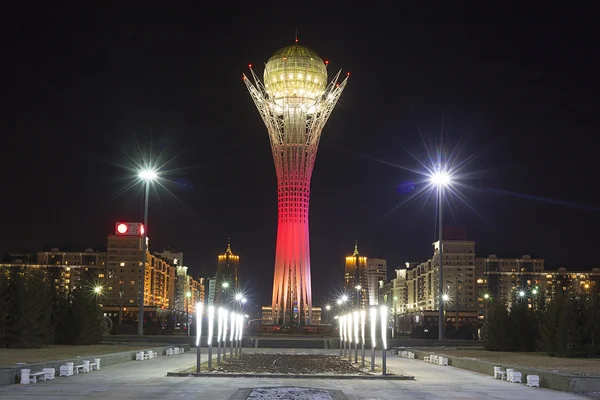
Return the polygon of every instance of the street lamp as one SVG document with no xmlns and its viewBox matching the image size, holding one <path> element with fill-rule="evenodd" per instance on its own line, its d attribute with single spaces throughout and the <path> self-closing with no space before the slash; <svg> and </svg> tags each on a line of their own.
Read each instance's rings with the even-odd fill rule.
<svg viewBox="0 0 600 400">
<path fill-rule="evenodd" d="M 356 291 L 357 291 L 356 296 L 356 306 L 359 307 L 360 307 L 360 292 L 362 288 L 363 287 L 359 284 L 358 283 L 355 287 Z"/>
<path fill-rule="evenodd" d="M 439 261 L 439 293 L 441 296 L 444 291 L 443 268 L 443 247 L 442 242 L 443 238 L 442 232 L 443 224 L 442 219 L 443 197 L 443 191 L 444 187 L 451 184 L 451 175 L 444 169 L 441 168 L 430 176 L 430 182 L 437 187 L 438 191 L 439 227 L 438 239 L 439 243 L 438 249 Z M 439 340 L 442 341 L 444 337 L 444 305 L 442 300 L 439 304 Z"/>
<path fill-rule="evenodd" d="M 98 306 L 99 298 L 102 293 L 103 287 L 99 285 L 98 285 L 94 287 L 94 292 L 96 296 L 96 306 Z"/>
<path fill-rule="evenodd" d="M 158 176 L 157 172 L 153 169 L 149 168 L 145 168 L 138 172 L 138 176 L 145 184 L 144 213 L 144 217 L 143 228 L 141 232 L 142 236 L 142 261 L 140 279 L 140 297 L 139 302 L 138 335 L 143 337 L 144 311 L 145 285 L 145 272 L 147 252 L 147 225 L 148 213 L 149 191 L 150 185 Z"/>
</svg>

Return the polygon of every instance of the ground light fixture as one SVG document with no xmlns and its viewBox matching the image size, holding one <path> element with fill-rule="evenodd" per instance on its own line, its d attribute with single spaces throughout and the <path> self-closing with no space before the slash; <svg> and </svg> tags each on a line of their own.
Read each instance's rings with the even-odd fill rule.
<svg viewBox="0 0 600 400">
<path fill-rule="evenodd" d="M 217 342 L 217 364 L 220 365 L 221 361 L 221 343 L 223 336 L 223 328 L 224 312 L 225 312 L 223 307 L 219 307 L 218 312 L 218 321 Z"/>
<path fill-rule="evenodd" d="M 196 361 L 197 372 L 200 372 L 201 362 L 201 333 L 203 309 L 204 305 L 202 302 L 196 302 L 196 340 L 197 354 Z"/>
<path fill-rule="evenodd" d="M 361 368 L 363 368 L 364 370 L 365 364 L 365 333 L 366 315 L 366 311 L 367 310 L 363 309 L 360 312 L 360 318 L 361 324 L 360 322 L 361 330 L 361 335 L 362 353 L 362 357 Z"/>
<path fill-rule="evenodd" d="M 212 370 L 212 342 L 214 330 L 215 305 L 208 306 L 208 334 L 207 338 L 208 356 L 208 368 Z"/>
<path fill-rule="evenodd" d="M 376 307 L 370 307 L 370 328 L 371 350 L 371 371 L 374 371 L 375 367 L 375 351 L 376 345 L 377 339 L 376 341 L 377 317 L 378 311 Z"/>
<path fill-rule="evenodd" d="M 359 326 L 360 322 L 359 317 L 359 313 L 356 309 L 353 313 L 354 329 L 355 352 L 355 363 L 358 363 L 358 355 L 359 335 Z"/>
<path fill-rule="evenodd" d="M 241 351 L 242 347 L 241 344 L 243 333 L 244 317 L 242 314 L 238 314 L 237 317 L 237 344 L 238 350 L 237 348 L 236 353 L 241 355 Z"/>
<path fill-rule="evenodd" d="M 347 314 L 348 316 L 348 324 L 347 322 L 348 330 L 348 351 L 349 349 L 348 355 L 351 361 L 352 356 L 352 352 L 353 348 L 352 348 L 354 340 L 354 322 L 353 315 L 351 312 Z"/>
<path fill-rule="evenodd" d="M 344 340 L 344 330 L 345 318 L 346 317 L 342 316 L 338 318 L 339 329 L 340 339 L 340 356 L 344 355 L 343 354 Z"/>
<path fill-rule="evenodd" d="M 231 311 L 230 316 L 230 327 L 231 325 L 230 332 L 230 358 L 229 356 L 230 362 L 233 358 L 233 351 L 235 335 L 236 321 L 236 313 Z"/>
<path fill-rule="evenodd" d="M 382 375 L 386 375 L 386 360 L 387 338 L 387 320 L 388 310 L 386 305 L 382 305 L 380 308 L 381 330 L 382 350 Z"/>
</svg>

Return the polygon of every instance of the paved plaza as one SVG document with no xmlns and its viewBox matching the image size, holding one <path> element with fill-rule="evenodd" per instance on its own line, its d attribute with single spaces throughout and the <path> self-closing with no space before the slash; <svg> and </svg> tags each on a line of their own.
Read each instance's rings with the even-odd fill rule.
<svg viewBox="0 0 600 400">
<path fill-rule="evenodd" d="M 241 388 L 292 386 L 340 390 L 350 399 L 378 400 L 399 399 L 501 399 L 526 400 L 583 399 L 587 397 L 540 388 L 529 388 L 521 384 L 515 384 L 494 380 L 492 376 L 480 374 L 448 366 L 444 367 L 388 355 L 387 367 L 395 373 L 414 376 L 415 381 L 395 381 L 359 379 L 344 380 L 322 379 L 285 379 L 174 377 L 166 377 L 166 373 L 194 365 L 196 357 L 195 348 L 181 356 L 164 357 L 138 362 L 133 361 L 106 367 L 100 370 L 67 378 L 58 377 L 53 381 L 24 385 L 15 384 L 7 386 L 0 386 L 0 400 L 14 400 L 37 399 L 50 400 L 169 399 L 186 399 L 221 400 L 230 399 Z M 247 352 L 307 353 L 338 354 L 333 350 L 283 349 L 243 349 Z M 206 360 L 205 348 L 202 360 Z"/>
</svg>

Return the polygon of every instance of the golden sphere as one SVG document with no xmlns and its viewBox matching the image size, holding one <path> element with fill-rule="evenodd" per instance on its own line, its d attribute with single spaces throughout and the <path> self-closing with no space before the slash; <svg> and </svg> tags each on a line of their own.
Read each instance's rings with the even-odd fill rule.
<svg viewBox="0 0 600 400">
<path fill-rule="evenodd" d="M 303 105 L 310 107 L 323 95 L 327 86 L 327 72 L 325 63 L 315 52 L 303 46 L 295 44 L 278 50 L 267 62 L 264 73 L 265 90 L 278 106 L 290 106 L 294 107 Z"/>
</svg>

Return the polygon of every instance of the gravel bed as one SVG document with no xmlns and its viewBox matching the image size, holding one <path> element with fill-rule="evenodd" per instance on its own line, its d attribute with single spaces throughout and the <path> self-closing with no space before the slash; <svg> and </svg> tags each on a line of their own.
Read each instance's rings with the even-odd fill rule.
<svg viewBox="0 0 600 400">
<path fill-rule="evenodd" d="M 348 361 L 333 355 L 305 354 L 242 354 L 240 357 L 219 366 L 215 366 L 213 372 L 238 373 L 288 374 L 307 375 L 312 374 L 367 375 Z"/>
</svg>

